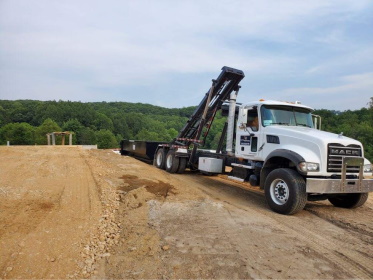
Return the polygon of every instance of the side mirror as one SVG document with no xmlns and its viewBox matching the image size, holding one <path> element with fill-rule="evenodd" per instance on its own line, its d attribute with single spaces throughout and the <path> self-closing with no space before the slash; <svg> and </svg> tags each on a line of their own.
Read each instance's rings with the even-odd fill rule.
<svg viewBox="0 0 373 280">
<path fill-rule="evenodd" d="M 312 113 L 312 119 L 314 126 L 315 129 L 321 130 L 321 116 L 317 115 L 313 115 Z"/>
</svg>

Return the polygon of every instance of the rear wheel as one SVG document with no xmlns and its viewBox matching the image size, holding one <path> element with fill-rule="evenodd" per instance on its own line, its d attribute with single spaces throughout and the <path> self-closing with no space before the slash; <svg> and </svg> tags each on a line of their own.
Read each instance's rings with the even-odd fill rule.
<svg viewBox="0 0 373 280">
<path fill-rule="evenodd" d="M 349 194 L 344 194 L 329 196 L 328 199 L 334 206 L 344 208 L 356 208 L 361 206 L 367 201 L 368 197 L 368 193 L 351 193 Z"/>
<path fill-rule="evenodd" d="M 305 181 L 301 175 L 294 170 L 285 168 L 281 168 L 273 170 L 269 173 L 265 181 L 264 187 L 266 200 L 270 208 L 274 211 L 281 214 L 294 214 L 302 210 L 307 202 L 306 185 Z"/>
<path fill-rule="evenodd" d="M 180 160 L 181 159 L 175 156 L 175 151 L 173 150 L 171 150 L 167 153 L 165 165 L 166 171 L 170 173 L 174 173 L 178 171 Z"/>
<path fill-rule="evenodd" d="M 187 162 L 187 158 L 179 158 L 179 167 L 177 171 L 177 173 L 181 174 L 182 172 L 183 174 L 186 168 Z"/>
<path fill-rule="evenodd" d="M 157 152 L 154 160 L 154 164 L 157 168 L 161 169 L 165 169 L 165 152 L 163 148 L 159 148 Z"/>
</svg>

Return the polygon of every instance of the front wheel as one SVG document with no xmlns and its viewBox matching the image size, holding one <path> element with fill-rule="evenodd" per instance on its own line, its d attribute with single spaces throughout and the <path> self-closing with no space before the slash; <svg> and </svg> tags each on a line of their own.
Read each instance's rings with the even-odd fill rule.
<svg viewBox="0 0 373 280">
<path fill-rule="evenodd" d="M 306 185 L 305 181 L 302 176 L 293 169 L 284 168 L 280 168 L 274 170 L 269 173 L 265 181 L 264 187 L 266 200 L 270 208 L 274 211 L 281 214 L 286 214 L 291 215 L 302 210 L 306 204 L 307 200 Z"/>
<path fill-rule="evenodd" d="M 367 201 L 368 197 L 368 193 L 351 193 L 349 194 L 342 194 L 329 196 L 328 199 L 334 206 L 342 208 L 356 208 L 361 206 Z"/>
</svg>

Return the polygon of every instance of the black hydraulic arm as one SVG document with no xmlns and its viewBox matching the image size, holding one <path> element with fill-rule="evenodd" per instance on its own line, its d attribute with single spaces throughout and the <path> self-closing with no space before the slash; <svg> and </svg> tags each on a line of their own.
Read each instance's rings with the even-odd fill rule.
<svg viewBox="0 0 373 280">
<path fill-rule="evenodd" d="M 229 100 L 230 94 L 234 91 L 238 91 L 240 81 L 245 77 L 243 71 L 225 66 L 224 66 L 220 74 L 217 79 L 212 81 L 212 85 L 185 125 L 180 132 L 177 138 L 171 142 L 171 145 L 175 144 L 189 147 L 193 143 L 195 144 L 201 142 L 200 139 L 202 130 L 206 123 L 211 124 L 215 116 L 216 110 L 221 107 L 223 102 Z"/>
</svg>

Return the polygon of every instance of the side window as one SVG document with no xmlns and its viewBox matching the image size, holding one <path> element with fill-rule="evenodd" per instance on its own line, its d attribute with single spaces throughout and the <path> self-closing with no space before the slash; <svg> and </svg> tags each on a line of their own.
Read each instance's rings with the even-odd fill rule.
<svg viewBox="0 0 373 280">
<path fill-rule="evenodd" d="M 256 108 L 247 111 L 247 127 L 249 127 L 253 130 L 251 131 L 257 131 L 259 130 L 258 115 L 257 109 Z"/>
<path fill-rule="evenodd" d="M 258 138 L 256 137 L 252 137 L 252 138 L 251 142 L 252 140 L 251 147 L 251 152 L 257 152 Z"/>
</svg>

